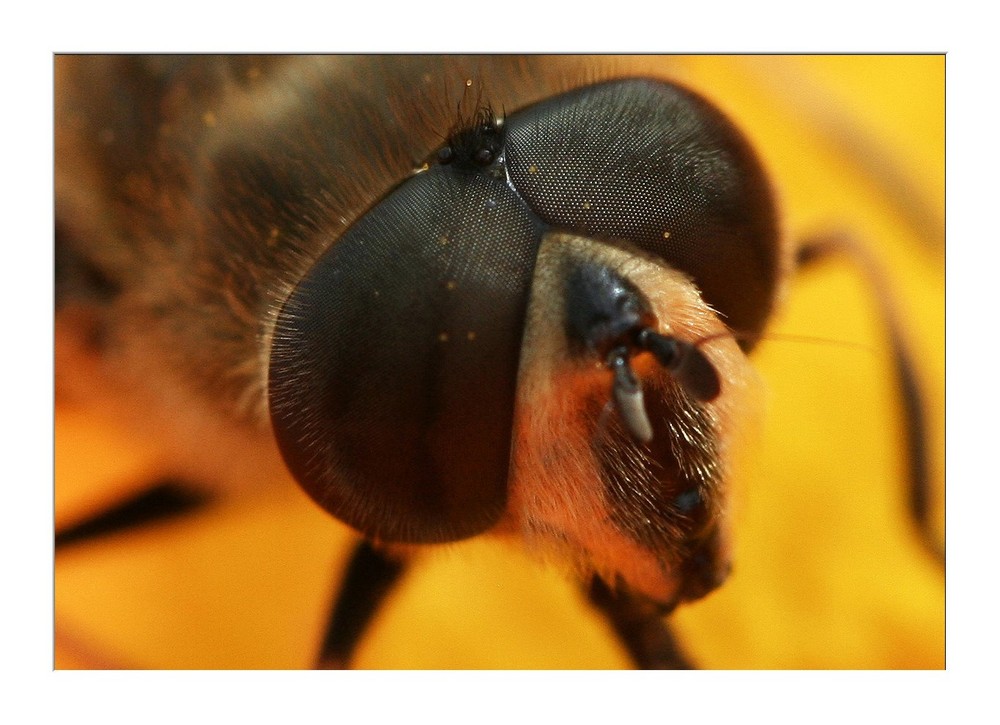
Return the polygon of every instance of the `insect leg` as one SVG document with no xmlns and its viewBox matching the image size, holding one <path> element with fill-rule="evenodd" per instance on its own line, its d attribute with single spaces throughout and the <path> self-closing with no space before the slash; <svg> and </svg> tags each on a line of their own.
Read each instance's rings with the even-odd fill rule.
<svg viewBox="0 0 1000 725">
<path fill-rule="evenodd" d="M 333 606 L 329 626 L 323 641 L 317 662 L 317 669 L 344 669 L 349 667 L 357 645 L 376 612 L 405 570 L 405 564 L 384 554 L 365 540 L 357 545 L 348 566 L 345 576 Z"/>
<path fill-rule="evenodd" d="M 117 535 L 127 535 L 148 527 L 196 514 L 213 502 L 211 495 L 189 483 L 168 478 L 154 483 L 147 488 L 82 520 L 57 529 L 54 536 L 54 550 L 56 555 L 86 544 Z M 97 646 L 86 637 L 71 630 L 60 620 L 57 614 L 52 627 L 56 649 L 68 654 L 77 666 L 84 666 L 88 669 L 138 669 L 139 665 L 128 661 L 121 655 L 108 653 L 103 646 Z"/>
<path fill-rule="evenodd" d="M 662 611 L 655 605 L 632 595 L 623 589 L 614 591 L 597 576 L 592 579 L 588 594 L 590 600 L 606 617 L 639 669 L 695 669 L 693 665 L 681 648 L 665 619 Z"/>
<path fill-rule="evenodd" d="M 905 448 L 907 454 L 908 500 L 909 512 L 916 525 L 921 541 L 943 566 L 945 559 L 944 545 L 935 536 L 931 519 L 931 484 L 929 468 L 929 449 L 926 430 L 926 405 L 916 377 L 913 355 L 908 346 L 885 274 L 876 261 L 861 245 L 844 235 L 831 234 L 812 237 L 803 241 L 797 253 L 796 267 L 804 268 L 833 256 L 845 256 L 857 266 L 873 289 L 880 316 L 884 320 L 890 343 L 895 377 L 903 408 Z"/>
<path fill-rule="evenodd" d="M 54 538 L 55 549 L 57 553 L 71 546 L 118 533 L 128 532 L 142 527 L 193 513 L 210 501 L 209 495 L 190 486 L 173 480 L 165 480 L 157 483 L 144 491 L 85 520 L 57 531 Z"/>
</svg>

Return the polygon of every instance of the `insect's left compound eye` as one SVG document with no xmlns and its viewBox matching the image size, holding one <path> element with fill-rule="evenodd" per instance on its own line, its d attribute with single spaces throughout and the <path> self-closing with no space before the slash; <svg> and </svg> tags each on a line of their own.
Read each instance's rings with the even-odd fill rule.
<svg viewBox="0 0 1000 725">
<path fill-rule="evenodd" d="M 771 309 L 776 285 L 777 235 L 774 210 L 762 171 L 740 135 L 709 103 L 675 86 L 648 80 L 624 80 L 584 88 L 544 101 L 493 123 L 482 115 L 435 154 L 429 168 L 401 183 L 329 246 L 291 294 L 276 320 L 269 373 L 271 415 L 279 446 L 292 473 L 315 500 L 337 517 L 376 540 L 414 543 L 455 540 L 485 531 L 505 516 L 530 537 L 541 532 L 584 552 L 600 546 L 616 552 L 589 562 L 664 600 L 677 594 L 676 579 L 718 541 L 718 428 L 714 404 L 732 371 L 715 365 L 696 341 L 726 330 L 710 307 L 743 332 L 758 332 Z M 577 497 L 585 512 L 561 512 Z M 528 510 L 547 496 L 555 497 L 538 511 Z"/>
</svg>

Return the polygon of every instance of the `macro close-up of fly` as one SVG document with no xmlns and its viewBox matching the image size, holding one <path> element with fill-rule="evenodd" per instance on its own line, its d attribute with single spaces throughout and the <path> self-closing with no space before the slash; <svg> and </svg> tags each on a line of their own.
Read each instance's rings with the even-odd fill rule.
<svg viewBox="0 0 1000 725">
<path fill-rule="evenodd" d="M 944 668 L 944 56 L 216 55 L 56 55 L 54 59 L 55 328 L 55 668 L 66 669 L 938 669 Z"/>
</svg>

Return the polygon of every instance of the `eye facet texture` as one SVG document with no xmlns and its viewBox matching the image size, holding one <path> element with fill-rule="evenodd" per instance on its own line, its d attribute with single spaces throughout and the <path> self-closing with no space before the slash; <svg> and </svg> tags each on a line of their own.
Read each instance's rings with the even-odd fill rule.
<svg viewBox="0 0 1000 725">
<path fill-rule="evenodd" d="M 511 181 L 540 217 L 549 224 L 599 238 L 626 240 L 691 276 L 707 301 L 731 329 L 751 336 L 761 331 L 772 307 L 779 271 L 777 218 L 767 179 L 751 148 L 737 130 L 707 102 L 682 88 L 650 80 L 627 80 L 585 88 L 539 103 L 508 120 L 506 154 Z"/>
<path fill-rule="evenodd" d="M 438 166 L 405 182 L 336 242 L 302 281 L 284 307 L 273 344 L 270 389 L 272 416 L 280 447 L 293 474 L 316 500 L 342 520 L 379 539 L 413 542 L 449 540 L 470 536 L 492 525 L 504 510 L 518 359 L 538 235 L 537 224 L 506 184 L 486 175 Z"/>
<path fill-rule="evenodd" d="M 420 544 L 466 538 L 491 527 L 505 510 L 521 341 L 538 246 L 545 231 L 557 229 L 631 244 L 692 276 L 706 298 L 735 330 L 758 333 L 770 310 L 776 283 L 777 233 L 773 206 L 761 169 L 740 134 L 706 102 L 674 86 L 647 80 L 626 80 L 591 86 L 550 99 L 507 117 L 499 131 L 500 144 L 489 165 L 440 164 L 401 183 L 328 248 L 288 298 L 279 316 L 272 343 L 269 389 L 272 420 L 280 448 L 293 475 L 321 506 L 373 539 Z"/>
</svg>

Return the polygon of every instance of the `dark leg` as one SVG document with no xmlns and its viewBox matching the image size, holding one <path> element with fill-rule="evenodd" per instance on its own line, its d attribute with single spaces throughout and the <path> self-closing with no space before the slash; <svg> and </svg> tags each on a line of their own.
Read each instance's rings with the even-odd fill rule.
<svg viewBox="0 0 1000 725">
<path fill-rule="evenodd" d="M 344 669 L 350 666 L 351 658 L 357 645 L 374 615 L 404 571 L 405 565 L 401 562 L 390 558 L 373 547 L 366 541 L 362 541 L 357 547 L 348 565 L 346 573 L 333 607 L 328 629 L 319 654 L 317 669 Z"/>
<path fill-rule="evenodd" d="M 53 549 L 57 555 L 106 537 L 133 533 L 148 527 L 198 513 L 213 501 L 210 494 L 190 484 L 167 478 L 153 484 L 148 488 L 90 517 L 55 532 Z M 53 631 L 56 647 L 71 656 L 78 666 L 84 665 L 89 669 L 136 669 L 139 665 L 97 648 L 84 637 L 77 636 L 61 624 L 57 613 Z"/>
<path fill-rule="evenodd" d="M 917 532 L 925 546 L 943 566 L 945 559 L 944 546 L 935 536 L 931 522 L 930 498 L 931 494 L 926 427 L 925 405 L 916 378 L 912 355 L 907 347 L 892 296 L 882 271 L 865 249 L 846 237 L 832 235 L 806 239 L 798 251 L 797 266 L 804 268 L 833 255 L 844 255 L 856 263 L 874 289 L 881 316 L 885 322 L 891 346 L 895 372 L 906 424 L 903 432 L 907 454 L 909 501 L 909 512 L 917 527 Z"/>
<path fill-rule="evenodd" d="M 164 480 L 92 517 L 55 533 L 55 548 L 57 553 L 75 545 L 120 533 L 126 532 L 191 514 L 205 506 L 211 500 L 208 494 L 190 485 L 172 480 Z"/>
<path fill-rule="evenodd" d="M 588 593 L 590 600 L 602 611 L 617 633 L 639 669 L 695 669 L 681 649 L 669 627 L 661 610 L 655 605 L 632 596 L 624 591 L 613 591 L 599 577 L 594 577 Z"/>
</svg>

